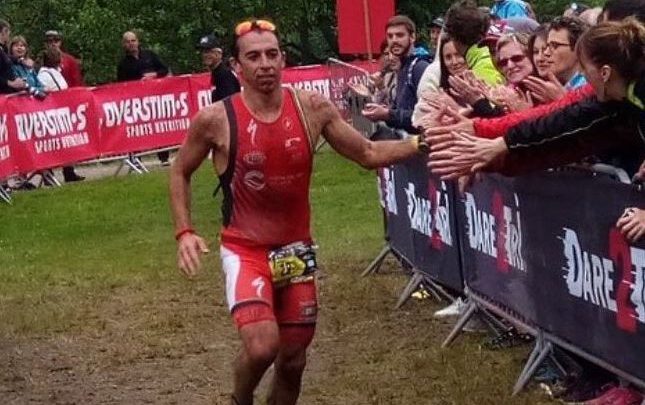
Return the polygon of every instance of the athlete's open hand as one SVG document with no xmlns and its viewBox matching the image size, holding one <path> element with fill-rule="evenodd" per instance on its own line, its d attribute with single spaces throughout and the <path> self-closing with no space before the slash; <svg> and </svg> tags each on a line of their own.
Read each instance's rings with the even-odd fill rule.
<svg viewBox="0 0 645 405">
<path fill-rule="evenodd" d="M 201 264 L 200 256 L 209 252 L 209 250 L 204 239 L 193 233 L 188 233 L 183 235 L 182 235 L 178 241 L 178 249 L 177 254 L 179 267 L 185 276 L 191 278 L 198 274 Z"/>
</svg>

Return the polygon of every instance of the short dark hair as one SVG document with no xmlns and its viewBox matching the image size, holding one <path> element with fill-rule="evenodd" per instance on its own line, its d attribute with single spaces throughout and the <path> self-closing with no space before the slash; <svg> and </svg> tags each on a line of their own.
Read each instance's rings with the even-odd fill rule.
<svg viewBox="0 0 645 405">
<path fill-rule="evenodd" d="M 607 0 L 603 8 L 603 14 L 606 14 L 607 20 L 614 21 L 618 21 L 630 16 L 633 16 L 641 22 L 645 24 L 645 0 Z"/>
<path fill-rule="evenodd" d="M 567 30 L 571 49 L 574 50 L 576 44 L 581 36 L 585 32 L 589 29 L 589 25 L 579 18 L 577 17 L 557 17 L 549 24 L 549 31 L 554 30 Z"/>
<path fill-rule="evenodd" d="M 403 15 L 395 15 L 388 20 L 385 27 L 386 30 L 391 27 L 396 26 L 405 26 L 409 34 L 411 35 L 416 33 L 416 26 L 414 22 L 407 16 Z"/>
<path fill-rule="evenodd" d="M 490 16 L 482 12 L 475 3 L 469 0 L 453 3 L 446 13 L 446 23 L 444 28 L 448 35 L 455 41 L 469 47 L 481 41 L 484 37 L 490 25 Z"/>
<path fill-rule="evenodd" d="M 0 19 L 0 31 L 4 30 L 5 28 L 9 28 L 11 27 L 9 23 L 5 20 L 4 19 Z"/>
</svg>

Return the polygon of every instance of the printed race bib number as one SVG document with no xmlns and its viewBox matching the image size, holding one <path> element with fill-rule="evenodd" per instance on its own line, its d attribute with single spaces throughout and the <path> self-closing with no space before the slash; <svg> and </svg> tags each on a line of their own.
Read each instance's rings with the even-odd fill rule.
<svg viewBox="0 0 645 405">
<path fill-rule="evenodd" d="M 268 258 L 274 284 L 281 284 L 289 282 L 300 282 L 310 278 L 312 273 L 317 269 L 315 250 L 315 246 L 298 242 L 270 251 Z"/>
<path fill-rule="evenodd" d="M 306 265 L 301 259 L 296 256 L 288 256 L 290 257 L 278 258 L 270 261 L 270 265 L 272 273 L 272 278 L 274 283 L 280 283 L 288 280 L 294 277 L 298 277 L 303 275 L 306 269 Z"/>
</svg>

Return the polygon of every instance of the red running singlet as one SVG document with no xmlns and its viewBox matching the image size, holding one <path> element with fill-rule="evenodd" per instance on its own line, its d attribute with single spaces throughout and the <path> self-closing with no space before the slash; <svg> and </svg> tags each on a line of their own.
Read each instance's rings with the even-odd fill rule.
<svg viewBox="0 0 645 405">
<path fill-rule="evenodd" d="M 224 198 L 222 209 L 223 219 L 222 242 L 253 246 L 281 246 L 297 241 L 311 241 L 309 191 L 313 154 L 312 144 L 301 118 L 298 102 L 295 93 L 289 89 L 283 89 L 283 104 L 280 116 L 273 122 L 262 122 L 250 112 L 239 93 L 224 100 L 230 128 L 229 160 L 227 169 L 220 177 Z"/>
</svg>

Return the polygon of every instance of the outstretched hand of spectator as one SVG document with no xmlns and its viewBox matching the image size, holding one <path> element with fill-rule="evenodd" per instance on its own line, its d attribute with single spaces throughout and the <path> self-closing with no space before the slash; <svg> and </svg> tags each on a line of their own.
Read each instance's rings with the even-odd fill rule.
<svg viewBox="0 0 645 405">
<path fill-rule="evenodd" d="M 465 73 L 460 76 L 454 75 L 449 77 L 448 81 L 450 85 L 450 94 L 455 97 L 470 105 L 474 104 L 479 100 L 486 97 L 486 93 L 482 91 L 481 86 L 469 78 L 469 76 Z"/>
<path fill-rule="evenodd" d="M 522 111 L 533 107 L 534 106 L 530 91 L 525 93 L 520 89 L 507 86 L 499 86 L 491 90 L 491 101 L 505 109 L 505 111 L 512 112 Z"/>
<path fill-rule="evenodd" d="M 372 121 L 383 121 L 389 119 L 389 110 L 386 106 L 374 103 L 368 103 L 362 111 L 362 115 L 368 119 Z"/>
<path fill-rule="evenodd" d="M 522 82 L 531 93 L 533 98 L 538 101 L 544 103 L 555 101 L 561 98 L 566 94 L 567 90 L 559 81 L 553 73 L 549 72 L 548 75 L 548 81 L 531 75 Z"/>
<path fill-rule="evenodd" d="M 645 210 L 639 209 L 634 207 L 626 208 L 623 214 L 616 223 L 616 226 L 629 242 L 635 243 L 645 235 Z"/>
<path fill-rule="evenodd" d="M 438 175 L 443 179 L 454 179 L 470 173 L 475 173 L 485 168 L 504 155 L 507 151 L 507 147 L 503 138 L 490 139 L 478 138 L 474 136 L 463 133 L 453 132 L 451 141 L 447 142 L 450 146 L 430 153 L 428 165 L 434 174 Z"/>
<path fill-rule="evenodd" d="M 475 135 L 473 121 L 453 109 L 443 105 L 437 112 L 436 117 L 427 128 L 424 125 L 425 133 L 425 140 L 430 146 L 431 151 L 437 151 L 449 148 L 456 139 L 454 133 L 470 135 Z"/>
</svg>

